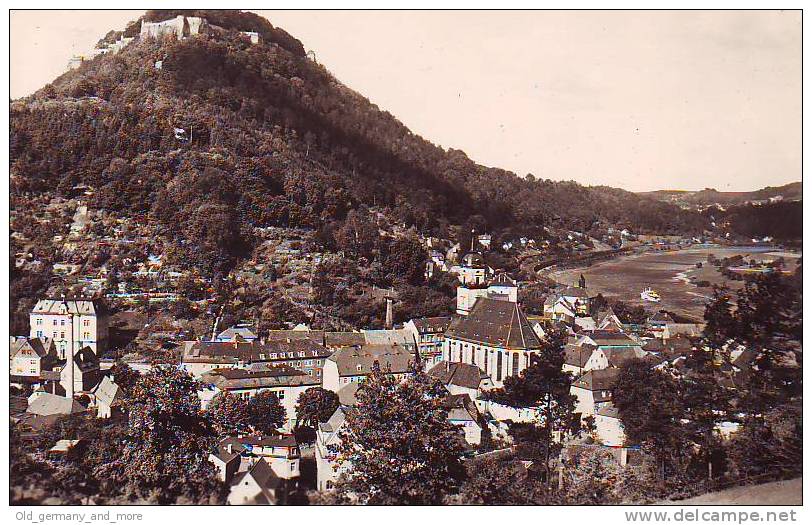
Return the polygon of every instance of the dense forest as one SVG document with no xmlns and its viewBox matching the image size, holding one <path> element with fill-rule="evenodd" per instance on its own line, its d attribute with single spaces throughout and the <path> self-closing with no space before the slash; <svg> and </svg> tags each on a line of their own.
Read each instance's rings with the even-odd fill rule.
<svg viewBox="0 0 812 525">
<path fill-rule="evenodd" d="M 213 29 L 193 39 L 137 39 L 116 55 L 101 55 L 66 73 L 30 97 L 11 103 L 11 192 L 18 195 L 52 192 L 65 196 L 78 184 L 97 188 L 94 206 L 157 221 L 178 244 L 197 244 L 216 256 L 239 257 L 247 243 L 246 228 L 269 225 L 316 227 L 344 220 L 348 211 L 363 205 L 388 208 L 400 222 L 426 232 L 447 235 L 449 226 L 474 223 L 483 230 L 543 235 L 543 226 L 584 231 L 596 225 L 624 227 L 636 232 L 700 232 L 708 222 L 703 216 L 618 189 L 520 177 L 506 171 L 474 164 L 462 151 L 443 149 L 412 133 L 395 118 L 337 81 L 324 67 L 306 57 L 300 42 L 255 14 L 211 11 L 185 13 L 206 16 Z M 256 30 L 264 37 L 260 44 L 252 45 L 241 30 Z M 167 19 L 179 12 L 147 12 L 146 20 Z M 124 31 L 132 33 L 139 20 Z"/>
</svg>

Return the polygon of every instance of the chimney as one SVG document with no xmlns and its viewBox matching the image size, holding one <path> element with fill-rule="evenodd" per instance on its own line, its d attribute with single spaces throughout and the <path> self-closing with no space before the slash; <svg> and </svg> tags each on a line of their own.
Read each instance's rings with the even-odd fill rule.
<svg viewBox="0 0 812 525">
<path fill-rule="evenodd" d="M 229 443 L 226 445 L 226 449 L 229 454 L 232 454 L 233 452 L 233 447 L 232 443 Z"/>
<path fill-rule="evenodd" d="M 392 298 L 387 296 L 386 299 L 386 315 L 385 328 L 389 330 L 393 329 L 393 315 L 392 302 Z"/>
</svg>

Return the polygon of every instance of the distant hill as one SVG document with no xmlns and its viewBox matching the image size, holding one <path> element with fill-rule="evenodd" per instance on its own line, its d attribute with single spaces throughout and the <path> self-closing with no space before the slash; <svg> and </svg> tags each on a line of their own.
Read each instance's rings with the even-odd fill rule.
<svg viewBox="0 0 812 525">
<path fill-rule="evenodd" d="M 708 206 L 718 204 L 723 206 L 734 205 L 780 197 L 785 200 L 802 200 L 802 182 L 795 182 L 777 187 L 766 187 L 755 191 L 745 192 L 722 192 L 709 188 L 697 191 L 673 190 L 661 190 L 639 193 L 639 195 L 651 197 L 661 201 L 684 205 Z"/>
<path fill-rule="evenodd" d="M 405 225 L 447 236 L 450 226 L 497 232 L 508 229 L 519 234 L 544 235 L 544 227 L 585 231 L 594 226 L 627 228 L 640 233 L 695 233 L 707 228 L 708 222 L 701 214 L 619 189 L 521 177 L 505 170 L 478 165 L 460 151 L 442 149 L 410 131 L 393 116 L 345 86 L 321 65 L 307 58 L 301 42 L 257 15 L 239 11 L 149 11 L 143 20 L 162 21 L 180 14 L 205 17 L 211 26 L 204 34 L 179 41 L 173 37 L 136 39 L 117 54 L 103 54 L 66 73 L 30 97 L 10 103 L 11 192 L 15 195 L 66 194 L 82 184 L 96 189 L 93 206 L 125 214 L 140 214 L 147 225 L 154 223 L 179 246 L 194 246 L 213 260 L 239 259 L 252 241 L 249 231 L 253 226 L 299 226 L 317 228 L 342 222 L 349 211 L 363 205 L 385 209 Z M 262 42 L 253 45 L 241 31 L 258 31 Z M 122 33 L 137 37 L 140 21 L 133 21 Z M 113 31 L 102 39 L 111 42 L 119 33 Z"/>
</svg>

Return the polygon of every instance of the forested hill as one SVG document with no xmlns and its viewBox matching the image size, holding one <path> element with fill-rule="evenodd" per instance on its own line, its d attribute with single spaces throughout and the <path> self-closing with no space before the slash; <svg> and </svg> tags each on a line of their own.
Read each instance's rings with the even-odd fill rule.
<svg viewBox="0 0 812 525">
<path fill-rule="evenodd" d="M 199 11 L 186 13 L 207 18 L 211 26 L 208 33 L 179 41 L 174 38 L 137 38 L 117 54 L 101 55 L 68 72 L 28 98 L 11 102 L 11 194 L 50 192 L 67 194 L 78 184 L 96 188 L 93 206 L 142 216 L 165 226 L 180 241 L 213 243 L 212 250 L 238 250 L 248 226 L 273 225 L 319 227 L 343 219 L 348 211 L 360 205 L 388 207 L 403 222 L 427 232 L 443 232 L 449 225 L 464 224 L 495 232 L 507 228 L 539 233 L 543 226 L 584 230 L 596 225 L 625 227 L 635 232 L 700 232 L 708 222 L 701 215 L 617 189 L 519 177 L 504 170 L 477 165 L 459 150 L 445 150 L 412 133 L 394 117 L 342 84 L 323 67 L 307 57 L 300 42 L 255 14 Z M 146 20 L 163 20 L 181 13 L 165 11 L 145 14 Z M 258 31 L 263 38 L 254 44 L 241 31 Z M 137 22 L 126 27 L 125 33 L 136 34 Z M 216 225 L 217 240 L 206 233 Z"/>
</svg>

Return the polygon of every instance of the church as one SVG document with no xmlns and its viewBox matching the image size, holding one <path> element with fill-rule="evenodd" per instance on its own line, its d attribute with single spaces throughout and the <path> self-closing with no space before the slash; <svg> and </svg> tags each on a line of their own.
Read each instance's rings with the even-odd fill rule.
<svg viewBox="0 0 812 525">
<path fill-rule="evenodd" d="M 542 344 L 518 303 L 518 285 L 506 273 L 499 273 L 488 281 L 479 279 L 462 283 L 457 290 L 457 312 L 460 316 L 453 321 L 446 332 L 443 350 L 443 360 L 474 365 L 488 375 L 495 387 L 501 387 L 505 378 L 517 375 L 530 365 L 530 356 L 540 351 Z M 473 257 L 462 260 L 478 262 Z"/>
</svg>

